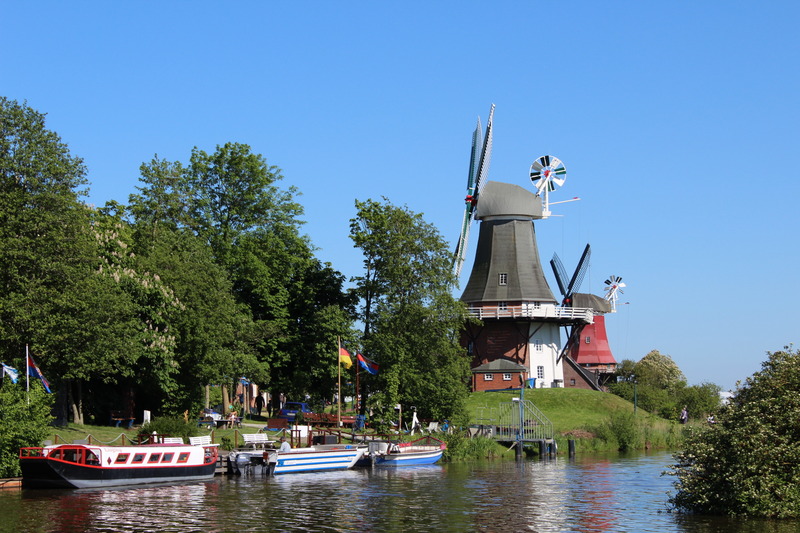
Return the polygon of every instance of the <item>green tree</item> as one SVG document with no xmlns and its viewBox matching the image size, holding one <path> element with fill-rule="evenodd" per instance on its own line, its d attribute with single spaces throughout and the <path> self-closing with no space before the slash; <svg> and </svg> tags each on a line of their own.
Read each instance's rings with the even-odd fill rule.
<svg viewBox="0 0 800 533">
<path fill-rule="evenodd" d="M 19 448 L 40 446 L 49 433 L 51 419 L 52 395 L 46 393 L 39 383 L 32 383 L 30 391 L 26 392 L 23 384 L 14 384 L 4 378 L 0 391 L 0 477 L 5 478 L 20 476 L 19 459 Z"/>
<path fill-rule="evenodd" d="M 689 433 L 683 451 L 678 454 L 672 472 L 676 477 L 675 493 L 669 500 L 679 510 L 704 514 L 780 518 L 799 518 L 800 514 L 800 441 L 798 433 L 800 424 L 800 354 L 789 346 L 781 351 L 770 353 L 761 370 L 749 378 L 738 389 L 728 405 L 718 413 L 716 424 Z"/>
<path fill-rule="evenodd" d="M 93 338 L 86 330 L 107 319 L 97 316 L 98 310 L 107 308 L 114 295 L 107 299 L 96 278 L 98 261 L 97 246 L 91 227 L 92 211 L 79 201 L 86 183 L 86 170 L 81 159 L 73 156 L 58 135 L 45 127 L 45 116 L 23 104 L 0 97 L 0 338 L 5 339 L 0 350 L 7 361 L 20 360 L 26 344 L 30 344 L 46 374 L 50 375 L 59 394 L 59 412 L 66 412 L 68 390 L 60 385 L 62 373 L 50 370 L 70 367 L 93 356 L 103 358 L 96 343 L 86 343 L 86 338 Z"/>
<path fill-rule="evenodd" d="M 671 390 L 678 390 L 686 385 L 686 380 L 681 370 L 669 355 L 661 354 L 658 350 L 652 350 L 639 361 L 634 367 L 635 379 L 641 384 L 650 385 L 658 389 Z"/>
<path fill-rule="evenodd" d="M 383 203 L 370 200 L 356 203 L 357 215 L 351 222 L 351 239 L 364 255 L 364 274 L 353 279 L 360 302 L 359 317 L 364 325 L 362 344 L 366 355 L 380 364 L 380 372 L 373 381 L 373 400 L 387 407 L 400 403 L 416 407 L 423 418 L 449 418 L 460 423 L 464 417 L 463 403 L 467 393 L 468 363 L 457 341 L 457 333 L 463 325 L 466 315 L 462 304 L 453 299 L 451 293 L 455 280 L 452 270 L 452 256 L 448 245 L 435 228 L 423 220 L 421 215 L 393 205 L 385 198 Z"/>
</svg>

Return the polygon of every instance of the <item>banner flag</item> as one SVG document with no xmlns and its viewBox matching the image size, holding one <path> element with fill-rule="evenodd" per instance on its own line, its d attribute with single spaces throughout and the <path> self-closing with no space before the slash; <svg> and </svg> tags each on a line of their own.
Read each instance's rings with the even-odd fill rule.
<svg viewBox="0 0 800 533">
<path fill-rule="evenodd" d="M 351 368 L 353 363 L 350 355 L 348 351 L 343 348 L 339 348 L 339 363 L 344 363 L 347 369 Z"/>
<path fill-rule="evenodd" d="M 42 384 L 47 392 L 51 394 L 50 384 L 43 375 L 30 354 L 28 354 L 27 357 L 28 375 L 32 377 L 40 379 Z"/>
<path fill-rule="evenodd" d="M 361 354 L 357 354 L 357 359 L 362 368 L 363 368 L 369 373 L 373 375 L 377 374 L 379 370 L 379 365 L 372 361 L 367 358 Z"/>
<path fill-rule="evenodd" d="M 15 369 L 1 362 L 3 369 L 3 373 L 9 376 L 12 382 L 16 384 L 18 382 L 19 372 Z"/>
</svg>

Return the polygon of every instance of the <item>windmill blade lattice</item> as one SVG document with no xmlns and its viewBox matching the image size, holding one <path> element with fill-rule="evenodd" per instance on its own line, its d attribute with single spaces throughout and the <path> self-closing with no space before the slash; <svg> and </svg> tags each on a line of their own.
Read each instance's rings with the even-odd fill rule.
<svg viewBox="0 0 800 533">
<path fill-rule="evenodd" d="M 468 241 L 471 225 L 474 219 L 479 195 L 486 180 L 489 168 L 492 146 L 492 131 L 493 115 L 495 106 L 492 104 L 487 123 L 485 136 L 481 134 L 481 124 L 479 119 L 473 135 L 470 157 L 470 165 L 468 177 L 467 192 L 465 209 L 462 221 L 461 231 L 454 255 L 454 268 L 456 276 L 460 275 L 461 270 L 466 257 Z"/>
<path fill-rule="evenodd" d="M 557 254 L 554 253 L 553 257 L 550 262 L 551 267 L 553 270 L 560 292 L 562 296 L 566 296 L 567 278 L 566 272 L 563 264 Z"/>
</svg>

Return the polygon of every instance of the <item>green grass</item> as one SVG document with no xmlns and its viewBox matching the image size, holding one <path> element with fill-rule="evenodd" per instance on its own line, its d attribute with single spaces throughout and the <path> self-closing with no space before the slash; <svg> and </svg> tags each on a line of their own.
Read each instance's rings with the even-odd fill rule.
<svg viewBox="0 0 800 533">
<path fill-rule="evenodd" d="M 586 451 L 616 451 L 619 443 L 611 437 L 609 428 L 612 413 L 633 413 L 633 404 L 615 395 L 590 390 L 566 388 L 548 388 L 544 389 L 525 389 L 524 399 L 533 403 L 553 424 L 555 434 L 560 450 L 565 451 L 568 439 L 576 440 L 578 449 Z M 676 424 L 638 409 L 636 417 L 636 421 L 643 435 L 642 448 L 674 448 L 680 440 L 679 429 Z M 499 404 L 510 402 L 512 398 L 521 396 L 518 389 L 506 392 L 479 392 L 470 394 L 467 404 L 471 424 L 492 423 L 488 420 L 497 415 Z"/>
<path fill-rule="evenodd" d="M 70 424 L 65 427 L 54 427 L 47 438 L 54 443 L 71 443 L 75 440 L 87 439 L 91 438 L 91 442 L 97 444 L 126 445 L 136 441 L 139 429 L 135 427 L 130 430 L 108 426 L 102 426 Z M 221 443 L 223 437 L 233 440 L 236 429 L 216 429 L 211 432 L 203 428 L 198 428 L 195 435 L 203 435 L 212 434 L 214 442 Z M 245 426 L 237 430 L 239 434 L 256 432 L 260 428 Z M 247 420 L 246 423 L 258 424 L 260 422 Z"/>
</svg>

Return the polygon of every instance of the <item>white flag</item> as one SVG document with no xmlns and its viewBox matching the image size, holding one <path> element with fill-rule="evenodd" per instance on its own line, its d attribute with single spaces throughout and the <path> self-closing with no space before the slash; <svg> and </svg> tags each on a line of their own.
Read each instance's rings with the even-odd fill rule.
<svg viewBox="0 0 800 533">
<path fill-rule="evenodd" d="M 15 369 L 3 363 L 0 363 L 1 364 L 2 364 L 3 369 L 3 373 L 8 375 L 13 383 L 17 383 L 18 379 L 18 371 Z"/>
</svg>

